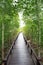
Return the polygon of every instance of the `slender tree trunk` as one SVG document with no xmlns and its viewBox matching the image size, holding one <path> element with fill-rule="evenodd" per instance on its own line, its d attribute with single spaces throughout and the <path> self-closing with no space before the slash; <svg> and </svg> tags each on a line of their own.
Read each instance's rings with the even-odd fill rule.
<svg viewBox="0 0 43 65">
<path fill-rule="evenodd" d="M 4 58 L 4 23 L 2 21 L 2 61 Z"/>
<path fill-rule="evenodd" d="M 41 26 L 39 21 L 39 31 L 38 32 L 39 36 L 39 40 L 38 51 L 38 56 L 40 59 L 40 50 L 41 38 Z"/>
<path fill-rule="evenodd" d="M 36 0 L 36 10 L 37 12 L 36 13 L 38 25 L 38 56 L 40 59 L 40 49 L 41 37 L 41 28 L 40 17 L 39 18 L 40 14 L 39 16 L 40 12 L 40 5 L 39 5 L 41 1 L 42 0 Z"/>
<path fill-rule="evenodd" d="M 39 24 L 38 24 L 38 29 L 40 30 L 38 32 L 39 32 L 39 49 L 38 49 L 38 57 L 40 58 L 40 44 L 41 44 L 41 21 L 40 21 L 40 17 L 39 17 Z M 41 3 L 41 0 L 37 2 L 39 2 L 39 5 Z M 38 6 L 40 8 L 40 5 Z M 41 16 L 39 15 L 39 16 Z M 40 10 L 40 9 L 39 10 Z"/>
</svg>

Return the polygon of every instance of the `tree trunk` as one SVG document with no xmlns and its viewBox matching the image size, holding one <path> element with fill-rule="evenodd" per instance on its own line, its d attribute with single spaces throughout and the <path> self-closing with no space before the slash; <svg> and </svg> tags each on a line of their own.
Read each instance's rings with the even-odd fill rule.
<svg viewBox="0 0 43 65">
<path fill-rule="evenodd" d="M 38 25 L 38 56 L 40 59 L 40 49 L 41 37 L 41 28 L 40 17 L 40 5 L 39 5 L 41 2 L 41 0 L 36 0 L 36 13 Z"/>
<path fill-rule="evenodd" d="M 4 58 L 4 23 L 2 21 L 2 61 Z"/>
</svg>

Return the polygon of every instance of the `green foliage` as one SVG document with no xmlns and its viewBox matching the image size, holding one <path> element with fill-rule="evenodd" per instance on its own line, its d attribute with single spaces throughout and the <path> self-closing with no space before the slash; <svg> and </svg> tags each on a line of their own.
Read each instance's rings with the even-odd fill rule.
<svg viewBox="0 0 43 65">
<path fill-rule="evenodd" d="M 15 1 L 11 0 L 0 0 L 0 51 L 2 48 L 2 22 L 4 26 L 4 45 L 5 51 L 4 49 L 5 53 L 5 57 L 6 56 L 8 51 L 11 46 L 12 42 L 15 38 L 18 32 L 19 28 L 19 19 L 18 12 L 23 11 L 23 20 L 25 24 L 25 25 L 22 30 L 25 35 L 26 35 L 27 39 L 31 39 L 33 41 L 31 42 L 37 45 L 39 45 L 39 38 L 41 35 L 41 40 L 40 44 L 42 48 L 43 46 L 42 47 L 43 43 L 43 0 L 19 0 L 17 1 L 13 0 Z M 39 31 L 41 31 L 41 34 L 39 34 Z M 0 52 L 1 54 L 1 50 Z"/>
<path fill-rule="evenodd" d="M 18 33 L 19 24 L 18 20 L 19 21 L 18 13 L 14 5 L 13 6 L 13 1 L 11 0 L 0 0 L 0 59 L 2 59 L 2 55 L 1 57 L 2 53 L 2 22 L 4 26 L 4 53 L 6 58 L 6 54 L 7 55 L 13 41 Z"/>
<path fill-rule="evenodd" d="M 26 8 L 24 9 L 24 11 L 23 11 L 23 20 L 24 20 L 26 25 L 23 29 L 24 34 L 26 35 L 27 39 L 31 39 L 33 44 L 36 44 L 37 46 L 40 47 L 40 49 L 43 48 L 43 1 L 42 0 L 28 0 L 27 2 L 29 1 L 29 3 L 28 3 L 27 4 L 25 3 L 26 6 Z M 26 2 L 26 1 L 25 2 Z M 30 27 L 29 27 L 30 26 Z"/>
</svg>

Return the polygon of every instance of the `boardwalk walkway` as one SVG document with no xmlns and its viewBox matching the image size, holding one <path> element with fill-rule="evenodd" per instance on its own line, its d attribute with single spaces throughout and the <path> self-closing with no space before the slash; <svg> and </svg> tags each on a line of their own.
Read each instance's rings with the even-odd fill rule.
<svg viewBox="0 0 43 65">
<path fill-rule="evenodd" d="M 32 60 L 31 55 L 30 55 L 26 45 L 25 44 L 25 43 L 22 33 L 20 33 L 16 42 L 15 41 L 15 45 L 12 53 L 9 61 L 8 65 L 34 65 L 33 61 Z"/>
</svg>

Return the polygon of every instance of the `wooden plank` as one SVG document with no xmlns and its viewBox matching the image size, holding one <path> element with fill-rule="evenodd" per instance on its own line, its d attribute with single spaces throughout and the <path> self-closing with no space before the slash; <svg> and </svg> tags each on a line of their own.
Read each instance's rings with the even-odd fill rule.
<svg viewBox="0 0 43 65">
<path fill-rule="evenodd" d="M 30 54 L 29 53 L 29 52 L 26 45 L 25 46 L 25 42 L 22 34 L 20 32 L 20 34 L 17 40 L 16 41 L 14 48 L 10 57 L 10 59 L 8 63 L 8 65 L 34 65 L 33 61 Z"/>
</svg>

